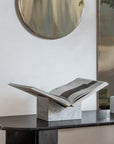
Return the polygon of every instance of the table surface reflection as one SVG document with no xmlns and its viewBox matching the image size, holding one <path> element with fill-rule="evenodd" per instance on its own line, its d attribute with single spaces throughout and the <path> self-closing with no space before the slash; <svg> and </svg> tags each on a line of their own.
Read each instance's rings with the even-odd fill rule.
<svg viewBox="0 0 114 144">
<path fill-rule="evenodd" d="M 111 115 L 110 110 L 104 110 L 100 111 L 88 111 L 82 112 L 82 119 L 78 120 L 74 120 L 58 121 L 48 122 L 38 119 L 37 119 L 36 115 L 32 115 L 16 116 L 10 116 L 0 117 L 0 129 L 3 130 L 40 130 L 38 131 L 43 130 L 62 129 L 69 128 L 88 127 L 93 126 L 109 125 L 113 125 L 114 123 L 114 114 L 112 114 Z"/>
</svg>

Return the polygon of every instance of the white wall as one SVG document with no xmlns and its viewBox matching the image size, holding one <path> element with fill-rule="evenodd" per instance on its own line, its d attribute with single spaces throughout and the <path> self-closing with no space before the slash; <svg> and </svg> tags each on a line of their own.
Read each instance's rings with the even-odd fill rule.
<svg viewBox="0 0 114 144">
<path fill-rule="evenodd" d="M 14 4 L 14 0 L 0 0 L 0 115 L 13 115 L 28 114 L 35 113 L 36 99 L 30 95 L 8 86 L 8 82 L 14 82 L 22 84 L 32 85 L 47 91 L 51 90 L 51 89 L 66 83 L 78 77 L 82 77 L 96 79 L 96 0 L 85 0 L 85 7 L 83 16 L 80 24 L 72 33 L 65 37 L 57 40 L 46 40 L 33 36 L 26 31 L 20 23 L 16 15 Z M 84 101 L 82 106 L 83 110 L 89 110 L 96 109 L 96 95 L 90 97 Z"/>
<path fill-rule="evenodd" d="M 5 130 L 0 130 L 0 144 L 6 144 L 6 134 Z"/>
</svg>

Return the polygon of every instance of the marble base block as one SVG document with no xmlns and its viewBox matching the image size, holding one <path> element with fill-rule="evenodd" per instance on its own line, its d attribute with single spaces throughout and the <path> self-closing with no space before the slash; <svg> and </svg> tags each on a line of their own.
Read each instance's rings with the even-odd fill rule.
<svg viewBox="0 0 114 144">
<path fill-rule="evenodd" d="M 54 121 L 67 120 L 80 119 L 82 118 L 81 107 L 81 103 L 75 103 L 77 104 L 73 107 L 66 107 L 66 108 L 58 104 L 52 100 L 50 100 L 50 99 L 38 96 L 37 99 L 37 118 L 48 121 Z"/>
</svg>

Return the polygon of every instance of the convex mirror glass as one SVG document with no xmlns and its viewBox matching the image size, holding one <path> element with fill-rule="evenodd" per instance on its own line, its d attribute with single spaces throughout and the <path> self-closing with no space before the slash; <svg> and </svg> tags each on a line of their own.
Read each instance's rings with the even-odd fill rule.
<svg viewBox="0 0 114 144">
<path fill-rule="evenodd" d="M 23 25 L 28 31 L 37 36 L 49 39 L 55 39 L 63 37 L 67 35 L 74 30 L 79 23 L 82 15 L 84 4 L 83 0 L 16 0 L 16 10 L 19 17 Z"/>
</svg>

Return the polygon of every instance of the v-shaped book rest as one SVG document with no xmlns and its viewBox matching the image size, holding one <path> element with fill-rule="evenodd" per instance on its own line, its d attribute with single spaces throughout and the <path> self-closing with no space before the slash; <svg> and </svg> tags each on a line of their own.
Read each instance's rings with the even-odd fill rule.
<svg viewBox="0 0 114 144">
<path fill-rule="evenodd" d="M 46 92 L 37 88 L 30 86 L 22 85 L 11 83 L 9 85 L 19 89 L 33 95 L 37 97 L 37 112 L 38 118 L 48 121 L 67 120 L 77 119 L 81 119 L 81 104 L 82 100 L 86 98 L 96 92 L 108 85 L 108 83 L 106 82 L 91 80 L 82 78 L 78 78 L 73 81 L 69 83 L 54 89 L 52 91 L 48 92 Z"/>
</svg>

